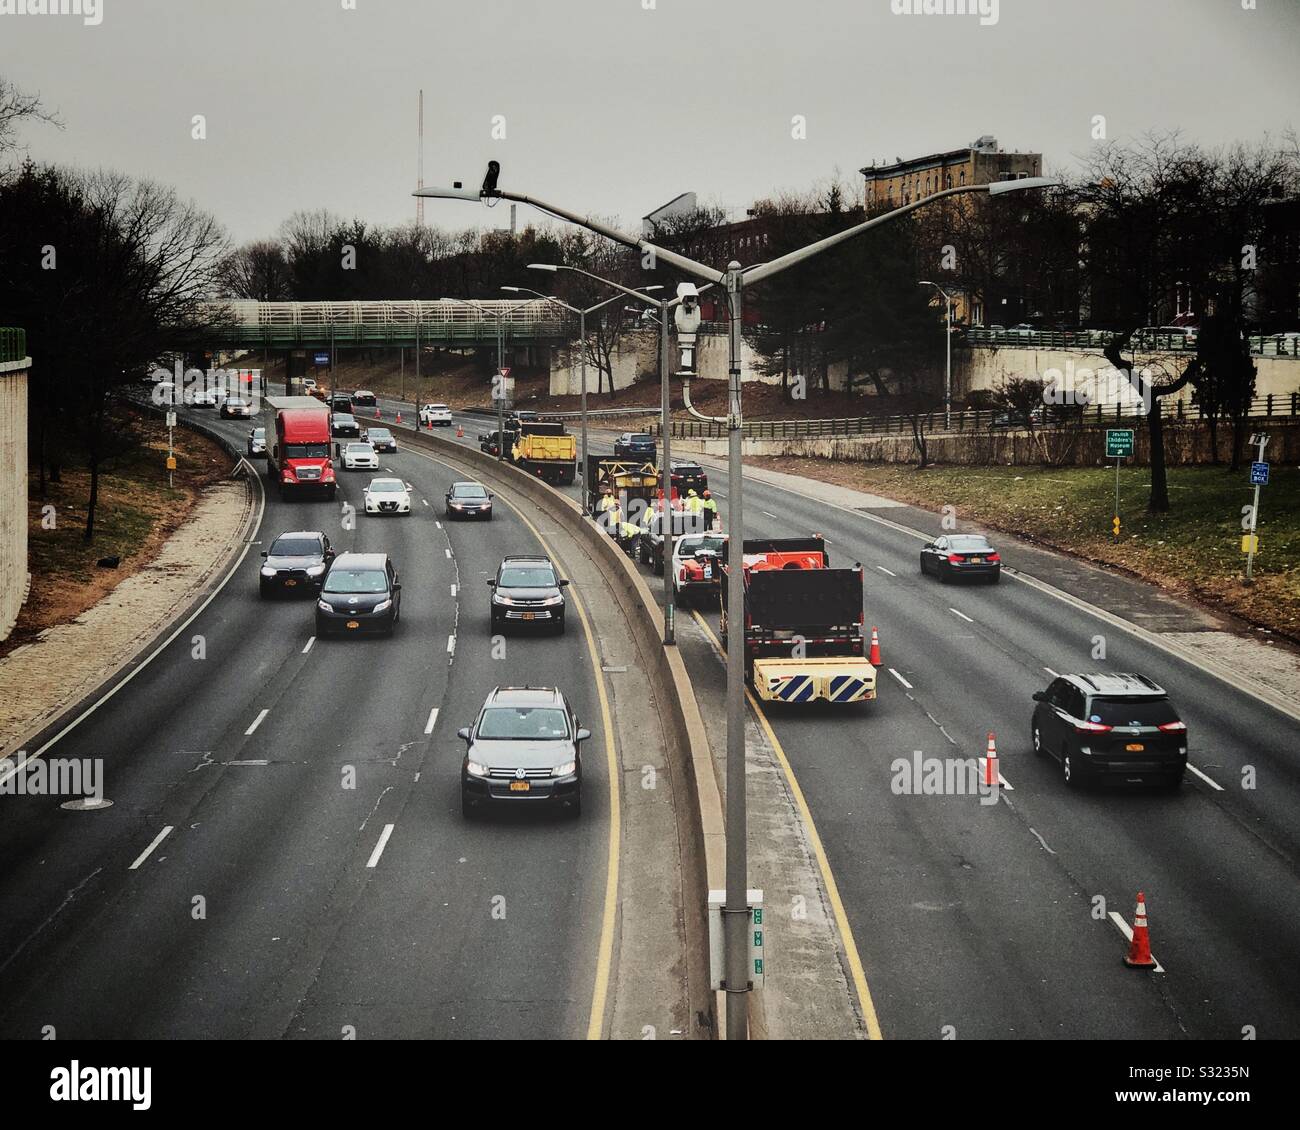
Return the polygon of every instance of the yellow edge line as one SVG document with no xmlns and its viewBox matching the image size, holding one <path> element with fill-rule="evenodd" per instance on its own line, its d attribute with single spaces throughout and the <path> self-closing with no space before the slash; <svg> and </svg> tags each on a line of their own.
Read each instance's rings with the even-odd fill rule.
<svg viewBox="0 0 1300 1130">
<path fill-rule="evenodd" d="M 851 973 L 870 1039 L 883 1040 L 883 1036 L 856 943 L 821 840 L 805 798 L 782 746 L 755 696 L 746 687 L 746 698 L 777 757 L 806 827 L 846 953 Z M 699 623 L 719 657 L 725 656 L 724 650 L 708 624 L 696 609 L 692 609 L 693 618 Z"/>
<path fill-rule="evenodd" d="M 610 806 L 606 884 L 594 988 L 586 1038 L 590 1040 L 602 1039 L 612 964 L 613 947 L 618 899 L 621 829 L 619 770 L 612 717 L 604 676 L 599 663 L 599 653 L 587 614 L 580 598 L 573 591 L 572 595 L 587 642 L 601 709 L 607 764 Z M 549 556 L 557 556 L 537 528 L 519 508 L 507 499 L 503 499 L 532 533 Z M 446 461 L 419 449 L 406 449 L 453 469 Z"/>
</svg>

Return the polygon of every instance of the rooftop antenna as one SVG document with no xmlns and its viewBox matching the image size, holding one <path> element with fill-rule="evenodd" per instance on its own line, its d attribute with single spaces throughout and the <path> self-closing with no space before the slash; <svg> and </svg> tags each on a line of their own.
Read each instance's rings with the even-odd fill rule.
<svg viewBox="0 0 1300 1130">
<path fill-rule="evenodd" d="M 418 102 L 418 150 L 417 189 L 422 189 L 424 185 L 423 174 L 423 90 L 420 88 Z M 424 223 L 424 197 L 417 195 L 416 218 L 417 227 L 422 227 Z"/>
</svg>

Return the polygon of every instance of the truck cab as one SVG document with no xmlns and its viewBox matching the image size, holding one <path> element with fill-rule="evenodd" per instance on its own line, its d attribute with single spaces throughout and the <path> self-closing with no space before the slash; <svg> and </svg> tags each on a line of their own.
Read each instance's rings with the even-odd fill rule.
<svg viewBox="0 0 1300 1130">
<path fill-rule="evenodd" d="M 279 486 L 281 498 L 286 499 L 311 493 L 333 499 L 337 490 L 330 425 L 331 413 L 326 406 L 309 396 L 267 398 L 275 414 L 274 434 L 267 446 L 268 479 Z"/>
</svg>

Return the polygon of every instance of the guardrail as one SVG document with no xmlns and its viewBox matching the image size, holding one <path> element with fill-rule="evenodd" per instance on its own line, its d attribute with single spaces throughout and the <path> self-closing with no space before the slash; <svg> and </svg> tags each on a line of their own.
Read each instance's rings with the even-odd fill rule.
<svg viewBox="0 0 1300 1130">
<path fill-rule="evenodd" d="M 658 407 L 631 407 L 625 408 L 589 409 L 587 415 L 589 419 L 622 416 L 636 416 L 643 417 L 658 416 L 662 413 Z M 526 411 L 535 411 L 540 420 L 580 420 L 583 414 L 579 411 L 557 412 L 544 410 L 520 409 Z M 495 419 L 498 413 L 496 409 L 479 407 L 471 407 L 460 410 L 464 414 L 480 415 L 486 418 Z M 506 416 L 511 414 L 508 410 Z"/>
<path fill-rule="evenodd" d="M 975 326 L 966 332 L 965 341 L 972 346 L 994 348 L 1022 348 L 1065 351 L 1076 350 L 1101 350 L 1117 336 L 1111 331 L 1083 329 L 1055 331 L 1020 330 L 1010 329 L 996 330 Z M 1134 334 L 1129 344 L 1131 349 L 1154 352 L 1195 353 L 1197 346 L 1197 338 L 1194 331 L 1190 333 L 1168 332 L 1141 332 Z M 1247 338 L 1252 355 L 1300 358 L 1300 333 L 1253 335 Z"/>
<path fill-rule="evenodd" d="M 746 439 L 838 437 L 860 435 L 911 434 L 914 416 L 907 414 L 804 420 L 770 420 L 746 421 L 743 433 Z M 944 413 L 941 409 L 922 414 L 919 419 L 927 435 L 979 432 L 983 430 L 1011 430 L 1028 426 L 1023 418 L 1014 418 L 1004 410 L 968 410 L 951 413 L 951 428 L 944 428 Z M 1090 406 L 1080 409 L 1048 408 L 1032 421 L 1034 427 L 1069 426 L 1105 427 L 1118 421 L 1146 419 L 1140 403 Z M 1253 399 L 1248 414 L 1249 418 L 1300 417 L 1300 392 L 1279 395 L 1271 394 Z M 726 424 L 714 421 L 673 420 L 671 435 L 683 438 L 719 438 L 727 435 Z M 1160 400 L 1162 418 L 1175 422 L 1200 422 L 1207 418 L 1198 405 L 1182 399 L 1172 402 Z M 648 432 L 658 435 L 662 430 L 657 423 L 649 425 Z"/>
<path fill-rule="evenodd" d="M 26 358 L 26 341 L 25 330 L 20 328 L 0 327 L 0 363 L 20 362 Z"/>
</svg>

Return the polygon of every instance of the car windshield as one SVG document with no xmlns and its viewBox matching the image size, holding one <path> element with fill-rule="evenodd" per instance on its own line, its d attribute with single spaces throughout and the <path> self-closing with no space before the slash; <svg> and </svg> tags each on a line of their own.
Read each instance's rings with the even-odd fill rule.
<svg viewBox="0 0 1300 1130">
<path fill-rule="evenodd" d="M 648 443 L 652 442 L 652 437 L 647 434 L 630 434 L 628 442 L 641 443 Z"/>
<path fill-rule="evenodd" d="M 562 740 L 569 736 L 565 711 L 557 708 L 510 708 L 499 707 L 486 710 L 478 728 L 477 737 L 481 739 L 515 740 Z"/>
<path fill-rule="evenodd" d="M 949 549 L 956 552 L 976 553 L 983 552 L 992 552 L 992 547 L 984 536 L 966 535 L 964 536 L 950 536 L 948 540 Z"/>
<path fill-rule="evenodd" d="M 371 428 L 367 430 L 369 435 L 372 439 L 392 439 L 391 434 L 387 429 Z"/>
<path fill-rule="evenodd" d="M 371 483 L 368 489 L 372 492 L 379 493 L 393 493 L 402 492 L 406 489 L 404 485 L 400 480 L 387 479 L 385 480 L 376 480 Z"/>
<path fill-rule="evenodd" d="M 325 444 L 291 444 L 286 446 L 285 457 L 291 459 L 314 458 L 329 458 L 329 446 Z"/>
<path fill-rule="evenodd" d="M 1094 699 L 1090 705 L 1089 720 L 1113 726 L 1155 726 L 1179 720 L 1168 699 L 1118 699 Z"/>
<path fill-rule="evenodd" d="M 275 540 L 270 549 L 270 556 L 319 556 L 321 552 L 321 545 L 318 540 L 307 538 L 290 538 L 282 537 Z"/>
<path fill-rule="evenodd" d="M 484 487 L 478 484 L 455 484 L 452 490 L 453 497 L 460 498 L 470 498 L 477 499 L 486 498 L 487 493 Z"/>
<path fill-rule="evenodd" d="M 323 591 L 329 593 L 368 594 L 386 593 L 388 586 L 386 572 L 378 569 L 340 569 L 336 567 L 330 571 L 325 583 Z"/>
<path fill-rule="evenodd" d="M 229 397 L 227 400 L 227 405 L 231 407 L 243 407 L 248 405 L 247 401 L 238 397 Z"/>
<path fill-rule="evenodd" d="M 369 443 L 349 443 L 346 448 L 347 452 L 351 454 L 373 454 L 373 449 Z"/>
<path fill-rule="evenodd" d="M 685 539 L 679 543 L 679 553 L 684 556 L 692 555 L 701 550 L 712 551 L 716 553 L 721 553 L 725 540 L 722 536 L 716 537 L 693 538 Z"/>
<path fill-rule="evenodd" d="M 354 417 L 348 414 L 340 413 L 336 413 L 335 418 L 335 425 L 349 425 L 355 423 Z"/>
<path fill-rule="evenodd" d="M 260 427 L 255 429 L 254 428 L 252 435 L 255 440 L 265 440 L 265 428 Z"/>
<path fill-rule="evenodd" d="M 433 404 L 428 406 L 427 407 L 429 411 L 448 411 L 448 406 L 444 404 Z"/>
<path fill-rule="evenodd" d="M 555 587 L 555 578 L 553 570 L 548 566 L 532 566 L 530 567 L 513 567 L 502 570 L 498 582 L 500 587 L 511 588 L 546 587 Z"/>
</svg>

